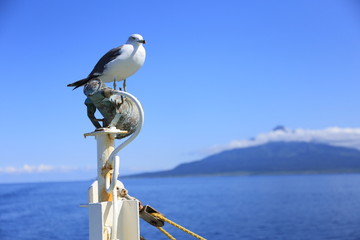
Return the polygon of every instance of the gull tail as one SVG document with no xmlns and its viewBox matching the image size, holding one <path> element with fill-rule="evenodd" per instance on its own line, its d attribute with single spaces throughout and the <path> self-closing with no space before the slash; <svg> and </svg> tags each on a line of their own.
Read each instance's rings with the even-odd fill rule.
<svg viewBox="0 0 360 240">
<path fill-rule="evenodd" d="M 74 87 L 73 90 L 74 90 L 79 87 L 84 85 L 89 82 L 90 79 L 86 78 L 85 78 L 83 79 L 82 79 L 78 81 L 68 84 L 67 87 Z"/>
</svg>

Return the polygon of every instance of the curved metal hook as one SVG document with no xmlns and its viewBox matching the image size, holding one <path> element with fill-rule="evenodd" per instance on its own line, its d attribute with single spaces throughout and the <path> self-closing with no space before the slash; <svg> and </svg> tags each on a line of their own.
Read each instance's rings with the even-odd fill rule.
<svg viewBox="0 0 360 240">
<path fill-rule="evenodd" d="M 139 121 L 137 129 L 135 131 L 130 137 L 117 147 L 114 150 L 109 157 L 108 162 L 109 164 L 113 166 L 114 170 L 111 183 L 109 187 L 107 185 L 109 184 L 106 184 L 106 190 L 108 193 L 112 192 L 116 185 L 118 175 L 119 167 L 119 157 L 116 162 L 115 157 L 119 151 L 125 147 L 137 137 L 141 130 L 143 126 L 144 120 L 144 112 L 140 102 L 137 99 L 137 98 L 130 94 L 126 92 L 115 90 L 113 90 L 113 92 L 120 95 L 120 96 L 124 96 L 129 98 L 134 102 L 137 107 L 139 111 Z M 116 173 L 114 172 L 117 171 Z"/>
</svg>

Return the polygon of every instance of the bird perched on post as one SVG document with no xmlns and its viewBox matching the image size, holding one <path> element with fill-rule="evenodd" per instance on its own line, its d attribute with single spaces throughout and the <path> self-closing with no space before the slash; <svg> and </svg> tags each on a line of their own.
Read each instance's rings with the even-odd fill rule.
<svg viewBox="0 0 360 240">
<path fill-rule="evenodd" d="M 104 82 L 114 82 L 114 90 L 116 87 L 116 81 L 124 81 L 123 84 L 124 91 L 126 91 L 126 79 L 132 75 L 140 69 L 144 63 L 146 55 L 145 49 L 143 46 L 146 42 L 141 35 L 137 34 L 132 34 L 127 40 L 126 44 L 120 46 L 112 49 L 105 54 L 97 63 L 94 68 L 88 76 L 88 77 L 67 85 L 69 87 L 74 87 L 73 90 L 88 83 L 92 79 L 99 79 Z"/>
</svg>

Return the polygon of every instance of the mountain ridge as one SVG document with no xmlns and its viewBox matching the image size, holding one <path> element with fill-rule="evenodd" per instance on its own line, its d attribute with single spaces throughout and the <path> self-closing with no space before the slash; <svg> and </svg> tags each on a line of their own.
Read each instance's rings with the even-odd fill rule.
<svg viewBox="0 0 360 240">
<path fill-rule="evenodd" d="M 360 151 L 354 148 L 334 146 L 322 143 L 310 142 L 285 142 L 279 141 L 277 142 L 270 142 L 265 144 L 243 148 L 239 148 L 228 150 L 208 156 L 200 160 L 180 164 L 172 169 L 164 171 L 150 172 L 131 175 L 126 177 L 161 177 L 184 176 L 217 175 L 242 174 L 269 174 L 292 173 L 305 173 L 310 172 L 314 173 L 331 172 L 337 173 L 354 172 L 360 172 Z"/>
</svg>

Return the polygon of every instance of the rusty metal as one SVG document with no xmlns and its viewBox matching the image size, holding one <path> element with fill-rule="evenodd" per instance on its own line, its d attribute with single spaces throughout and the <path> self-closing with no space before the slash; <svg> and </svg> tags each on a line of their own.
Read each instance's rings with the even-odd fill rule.
<svg viewBox="0 0 360 240">
<path fill-rule="evenodd" d="M 157 213 L 162 214 L 156 210 L 148 205 L 146 205 L 140 210 L 140 214 L 139 214 L 141 218 L 153 226 L 157 227 L 161 227 L 164 226 L 164 221 L 152 215 L 152 213 Z"/>
<path fill-rule="evenodd" d="M 127 133 L 121 133 L 116 136 L 117 140 L 128 136 L 134 133 L 138 126 L 139 122 L 139 112 L 134 102 L 129 99 L 129 98 L 118 95 L 116 90 L 114 90 L 106 86 L 103 82 L 98 79 L 93 79 L 84 86 L 84 94 L 88 97 L 85 101 L 85 105 L 87 106 L 87 113 L 88 117 L 97 130 L 100 131 L 104 128 L 108 128 L 115 127 L 119 129 L 127 131 Z M 103 117 L 103 119 L 99 119 L 95 117 L 96 110 L 97 112 L 98 110 Z M 101 120 L 102 126 L 100 123 Z"/>
</svg>

